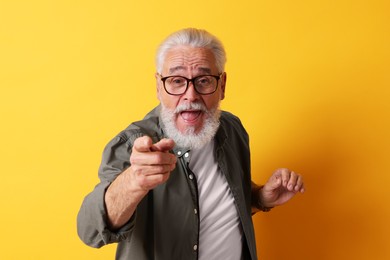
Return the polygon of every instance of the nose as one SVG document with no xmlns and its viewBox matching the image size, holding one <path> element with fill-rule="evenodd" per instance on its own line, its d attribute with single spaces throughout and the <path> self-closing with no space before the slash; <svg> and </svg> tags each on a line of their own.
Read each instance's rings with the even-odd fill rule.
<svg viewBox="0 0 390 260">
<path fill-rule="evenodd" d="M 186 91 L 183 95 L 182 97 L 186 100 L 190 101 L 194 101 L 198 99 L 199 99 L 200 94 L 197 93 L 194 86 L 192 82 L 189 82 L 189 83 L 188 87 Z"/>
</svg>

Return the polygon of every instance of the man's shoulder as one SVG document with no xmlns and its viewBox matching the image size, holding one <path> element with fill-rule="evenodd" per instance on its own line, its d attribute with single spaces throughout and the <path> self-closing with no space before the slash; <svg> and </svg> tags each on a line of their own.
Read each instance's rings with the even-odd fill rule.
<svg viewBox="0 0 390 260">
<path fill-rule="evenodd" d="M 228 111 L 222 110 L 221 113 L 221 119 L 227 120 L 230 121 L 228 120 L 236 121 L 240 121 L 239 117 Z"/>
<path fill-rule="evenodd" d="M 235 115 L 230 112 L 226 111 L 221 111 L 220 124 L 220 133 L 225 133 L 226 136 L 230 138 L 238 137 L 241 138 L 247 138 L 247 134 L 246 130 L 238 116 Z"/>
<path fill-rule="evenodd" d="M 226 146 L 229 149 L 233 151 L 248 151 L 249 147 L 249 137 L 247 132 L 238 116 L 226 111 L 222 111 L 220 119 L 220 128 L 217 133 L 216 138 L 217 142 L 222 146 Z"/>
<path fill-rule="evenodd" d="M 151 137 L 155 142 L 162 138 L 160 137 L 161 133 L 161 129 L 159 121 L 159 107 L 156 107 L 151 111 L 141 120 L 133 122 L 118 134 L 118 137 L 126 141 L 133 143 L 136 138 L 147 135 Z"/>
<path fill-rule="evenodd" d="M 235 115 L 230 112 L 226 111 L 221 111 L 221 115 L 220 120 L 222 125 L 225 126 L 231 126 L 244 129 L 244 128 L 239 117 Z"/>
</svg>

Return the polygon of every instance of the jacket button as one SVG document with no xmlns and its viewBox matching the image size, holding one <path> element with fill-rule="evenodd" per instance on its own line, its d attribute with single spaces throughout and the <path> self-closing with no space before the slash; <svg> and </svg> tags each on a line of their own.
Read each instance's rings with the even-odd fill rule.
<svg viewBox="0 0 390 260">
<path fill-rule="evenodd" d="M 195 207 L 194 212 L 196 216 L 197 213 L 197 209 Z"/>
<path fill-rule="evenodd" d="M 196 251 L 198 247 L 196 244 L 193 246 L 193 250 Z"/>
<path fill-rule="evenodd" d="M 189 176 L 189 180 L 190 178 L 191 180 L 194 178 L 193 174 L 190 174 Z"/>
</svg>

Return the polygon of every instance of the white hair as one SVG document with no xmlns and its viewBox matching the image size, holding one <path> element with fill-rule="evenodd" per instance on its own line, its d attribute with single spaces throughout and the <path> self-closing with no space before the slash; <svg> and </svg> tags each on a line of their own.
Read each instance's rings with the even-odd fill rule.
<svg viewBox="0 0 390 260">
<path fill-rule="evenodd" d="M 216 60 L 216 66 L 221 74 L 224 70 L 226 59 L 226 54 L 223 46 L 220 40 L 215 36 L 211 34 L 205 30 L 192 28 L 186 28 L 173 33 L 166 38 L 160 45 L 157 50 L 156 57 L 156 69 L 158 73 L 162 74 L 162 68 L 165 58 L 167 52 L 174 47 L 179 46 L 189 46 L 197 48 L 206 48 L 211 50 Z"/>
</svg>

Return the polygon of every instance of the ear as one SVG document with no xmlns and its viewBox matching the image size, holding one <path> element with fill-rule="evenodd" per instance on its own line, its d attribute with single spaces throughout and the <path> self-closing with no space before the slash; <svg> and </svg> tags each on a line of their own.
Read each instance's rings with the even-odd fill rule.
<svg viewBox="0 0 390 260">
<path fill-rule="evenodd" d="M 225 91 L 226 85 L 227 75 L 225 71 L 221 76 L 221 98 L 219 99 L 223 100 L 225 97 Z"/>
<path fill-rule="evenodd" d="M 155 75 L 156 83 L 156 89 L 157 99 L 160 100 L 160 89 L 161 91 L 160 85 L 161 83 L 160 76 L 156 71 Z"/>
</svg>

